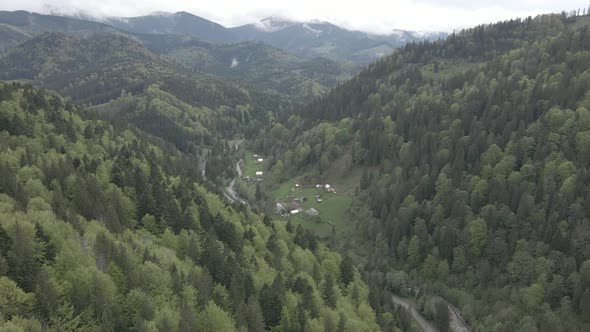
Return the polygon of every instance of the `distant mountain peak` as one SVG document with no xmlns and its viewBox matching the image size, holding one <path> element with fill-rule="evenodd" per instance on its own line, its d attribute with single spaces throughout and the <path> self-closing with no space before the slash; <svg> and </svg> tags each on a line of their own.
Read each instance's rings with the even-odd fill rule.
<svg viewBox="0 0 590 332">
<path fill-rule="evenodd" d="M 318 36 L 322 34 L 323 30 L 313 28 L 307 23 L 302 23 L 302 27 L 317 37 Z"/>
<path fill-rule="evenodd" d="M 166 17 L 178 14 L 180 13 L 173 13 L 165 11 L 155 11 L 151 13 L 146 16 L 162 16 Z"/>
<path fill-rule="evenodd" d="M 283 18 L 276 16 L 271 16 L 263 19 L 258 22 L 253 23 L 254 26 L 260 30 L 268 32 L 273 32 L 278 31 L 293 25 L 297 23 L 296 22 Z"/>
</svg>

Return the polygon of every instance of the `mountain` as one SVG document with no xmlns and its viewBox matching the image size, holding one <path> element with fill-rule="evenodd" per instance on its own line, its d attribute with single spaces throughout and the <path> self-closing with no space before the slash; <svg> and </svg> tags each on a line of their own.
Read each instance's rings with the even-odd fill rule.
<svg viewBox="0 0 590 332">
<path fill-rule="evenodd" d="M 187 35 L 151 34 L 127 32 L 104 24 L 63 17 L 22 12 L 0 12 L 0 54 L 46 32 L 55 32 L 91 40 L 93 35 L 117 35 L 141 44 L 154 53 L 176 60 L 200 73 L 205 73 L 237 80 L 246 81 L 263 89 L 272 89 L 291 96 L 304 97 L 318 96 L 345 79 L 350 78 L 358 69 L 354 66 L 326 59 L 315 58 L 309 59 L 300 57 L 262 43 L 245 42 L 237 44 L 216 44 L 203 41 Z M 4 78 L 13 77 L 12 74 L 4 73 Z M 13 72 L 19 68 L 17 63 L 17 67 L 8 69 Z M 91 61 L 88 65 L 100 65 Z M 234 58 L 237 62 L 232 66 Z M 30 61 L 22 59 L 23 63 Z"/>
<path fill-rule="evenodd" d="M 146 16 L 123 18 L 109 18 L 103 22 L 122 30 L 145 34 L 184 34 L 193 36 L 206 41 L 227 43 L 236 41 L 230 31 L 224 27 L 218 24 L 200 17 L 185 12 L 171 13 L 164 13 L 161 12 Z"/>
<path fill-rule="evenodd" d="M 410 42 L 426 40 L 432 38 L 437 39 L 446 35 L 442 33 L 422 36 L 416 33 L 400 30 L 394 31 L 390 34 L 379 35 L 358 31 L 353 31 L 342 28 L 328 22 L 313 21 L 309 22 L 294 22 L 274 17 L 270 17 L 258 23 L 241 26 L 230 29 L 237 35 L 239 40 L 258 40 L 291 52 L 309 57 L 316 57 L 320 56 L 333 59 L 350 61 L 355 63 L 366 64 L 393 52 L 393 50 Z"/>
<path fill-rule="evenodd" d="M 23 11 L 0 11 L 0 53 L 25 41 L 37 35 L 48 32 L 58 32 L 72 34 L 87 35 L 100 32 L 105 33 L 126 34 L 124 32 L 107 25 L 95 22 L 82 20 L 66 17 L 49 15 L 45 15 Z"/>
<path fill-rule="evenodd" d="M 194 72 L 168 58 L 157 55 L 147 50 L 140 42 L 115 34 L 94 34 L 87 37 L 72 36 L 60 33 L 46 33 L 24 43 L 0 56 L 0 79 L 9 80 L 28 80 L 45 87 L 57 90 L 79 102 L 96 104 L 103 103 L 120 96 L 123 89 L 129 92 L 136 93 L 143 91 L 151 84 L 159 84 L 163 90 L 173 93 L 186 102 L 216 108 L 222 105 L 233 106 L 250 104 L 254 106 L 261 106 L 261 110 L 279 109 L 280 103 L 288 98 L 274 92 L 259 90 L 238 82 L 222 80 L 210 75 Z M 269 101 L 266 107 L 260 104 Z"/>
<path fill-rule="evenodd" d="M 395 49 L 409 42 L 444 37 L 444 33 L 423 34 L 401 31 L 394 31 L 390 34 L 378 35 L 357 31 L 348 30 L 327 22 L 295 22 L 272 17 L 265 19 L 260 22 L 232 28 L 227 28 L 215 23 L 185 12 L 173 13 L 157 13 L 148 16 L 125 18 L 113 18 L 103 21 L 123 30 L 140 33 L 173 34 L 186 34 L 206 41 L 218 43 L 233 43 L 247 41 L 261 41 L 278 48 L 306 57 L 326 57 L 334 60 L 349 61 L 357 64 L 364 65 L 382 56 L 390 53 Z"/>
<path fill-rule="evenodd" d="M 127 123 L 86 118 L 89 111 L 53 93 L 14 83 L 0 83 L 0 321 L 0 329 L 20 331 L 114 330 L 202 331 L 327 330 L 340 326 L 354 331 L 379 331 L 374 312 L 368 304 L 366 285 L 349 261 L 317 241 L 310 232 L 254 212 L 245 206 L 230 206 L 203 186 L 196 158 L 181 152 Z"/>
<path fill-rule="evenodd" d="M 273 173 L 261 187 L 268 188 L 268 205 L 273 208 L 287 190 L 304 192 L 309 184 L 326 183 L 351 197 L 345 220 L 328 219 L 334 230 L 329 242 L 341 241 L 341 248 L 357 259 L 371 289 L 372 304 L 380 318 L 395 310 L 391 294 L 415 299 L 415 310 L 444 330 L 449 330 L 449 311 L 459 312 L 473 331 L 584 331 L 590 329 L 590 249 L 590 189 L 590 17 L 562 13 L 488 24 L 451 35 L 443 41 L 410 44 L 374 63 L 351 80 L 338 86 L 329 94 L 296 111 L 288 120 L 274 123 L 251 146 L 251 150 L 272 161 L 263 169 Z M 291 217 L 316 231 L 317 221 Z M 330 194 L 321 189 L 320 211 Z"/>
<path fill-rule="evenodd" d="M 260 42 L 244 42 L 233 44 L 216 44 L 202 41 L 188 36 L 153 34 L 138 36 L 147 48 L 157 53 L 166 55 L 199 72 L 213 73 L 217 76 L 247 81 L 266 89 L 273 89 L 291 96 L 311 97 L 321 95 L 330 88 L 351 77 L 357 71 L 357 67 L 325 58 L 304 58 Z"/>
</svg>

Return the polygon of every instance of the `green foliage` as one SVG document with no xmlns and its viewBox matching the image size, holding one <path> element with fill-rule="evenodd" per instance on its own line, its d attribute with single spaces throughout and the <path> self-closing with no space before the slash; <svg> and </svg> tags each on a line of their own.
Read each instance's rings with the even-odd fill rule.
<svg viewBox="0 0 590 332">
<path fill-rule="evenodd" d="M 195 105 L 203 105 L 213 108 L 225 105 L 232 107 L 239 105 L 252 105 L 264 114 L 279 109 L 283 103 L 287 103 L 288 98 L 279 93 L 261 90 L 242 83 L 222 80 L 210 75 L 195 72 L 170 59 L 150 52 L 135 37 L 109 33 L 95 34 L 88 36 L 79 36 L 53 32 L 48 32 L 35 37 L 4 53 L 0 57 L 0 79 L 9 80 L 33 80 L 38 84 L 48 88 L 54 89 L 78 102 L 96 104 L 102 104 L 119 97 L 122 90 L 134 94 L 144 92 L 151 84 L 159 84 L 162 90 L 173 94 L 185 102 Z"/>
<path fill-rule="evenodd" d="M 197 155 L 190 151 L 185 151 L 129 124 L 122 126 L 108 120 L 98 120 L 92 112 L 67 102 L 57 95 L 18 84 L 0 84 L 0 283 L 0 329 L 41 331 L 41 327 L 58 331 L 97 330 L 235 331 L 242 326 L 257 332 L 280 324 L 283 311 L 295 318 L 298 303 L 306 304 L 309 314 L 316 318 L 335 311 L 348 317 L 355 324 L 375 326 L 375 315 L 353 305 L 357 299 L 338 297 L 337 307 L 334 301 L 322 301 L 319 290 L 324 283 L 322 266 L 333 273 L 341 257 L 319 243 L 310 232 L 288 232 L 282 223 L 266 219 L 247 208 L 228 205 L 203 186 Z M 289 290 L 296 277 L 303 277 L 308 281 L 306 293 L 293 293 Z M 302 256 L 290 256 L 289 252 L 302 253 L 311 269 L 302 268 Z M 336 295 L 344 287 L 333 283 L 331 288 Z M 315 328 L 324 329 L 325 321 L 315 320 Z M 12 131 L 16 123 L 22 130 Z M 263 245 L 274 240 L 275 246 Z M 195 139 L 195 147 L 202 147 Z"/>
<path fill-rule="evenodd" d="M 9 320 L 13 317 L 25 315 L 31 311 L 33 302 L 33 294 L 27 293 L 20 289 L 14 281 L 6 277 L 0 277 L 0 321 Z"/>
<path fill-rule="evenodd" d="M 213 44 L 190 38 L 166 35 L 150 35 L 148 39 L 156 44 L 165 43 L 166 47 L 162 49 L 162 53 L 174 59 L 197 71 L 211 73 L 218 76 L 248 81 L 266 89 L 273 89 L 293 97 L 316 97 L 325 92 L 331 87 L 350 77 L 356 67 L 324 58 L 317 58 L 306 59 L 262 43 L 246 42 L 235 44 Z"/>
<path fill-rule="evenodd" d="M 363 263 L 373 293 L 380 294 L 385 290 L 403 294 L 417 291 L 439 295 L 460 308 L 474 330 L 550 330 L 554 325 L 563 330 L 588 330 L 587 306 L 590 283 L 582 274 L 590 254 L 586 241 L 589 235 L 590 173 L 588 155 L 588 86 L 590 31 L 587 18 L 564 15 L 543 15 L 538 17 L 507 21 L 455 33 L 443 41 L 409 44 L 399 51 L 374 63 L 359 75 L 279 124 L 271 124 L 270 129 L 253 144 L 256 149 L 284 167 L 280 176 L 289 177 L 336 168 L 345 159 L 351 160 L 345 168 L 360 175 L 355 203 L 360 209 L 368 208 L 371 213 L 350 215 L 357 227 L 350 238 L 344 239 L 343 248 L 350 248 Z M 390 301 L 373 294 L 371 304 L 379 314 L 389 311 Z M 439 73 L 426 75 L 435 63 Z M 446 326 L 441 313 L 436 320 Z M 432 305 L 432 320 L 438 310 Z M 392 271 L 407 272 L 406 277 Z"/>
</svg>

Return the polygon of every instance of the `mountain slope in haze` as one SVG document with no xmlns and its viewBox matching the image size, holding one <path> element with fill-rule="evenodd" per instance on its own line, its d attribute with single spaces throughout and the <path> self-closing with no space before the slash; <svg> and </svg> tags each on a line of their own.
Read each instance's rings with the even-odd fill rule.
<svg viewBox="0 0 590 332">
<path fill-rule="evenodd" d="M 324 58 L 303 58 L 259 42 L 245 42 L 234 44 L 215 44 L 201 41 L 188 36 L 152 34 L 139 36 L 147 48 L 159 54 L 163 54 L 176 60 L 191 68 L 201 72 L 213 73 L 218 76 L 248 81 L 264 88 L 277 90 L 294 97 L 306 97 L 317 96 L 346 79 L 351 77 L 356 71 L 356 66 L 350 65 Z"/>
<path fill-rule="evenodd" d="M 158 13 L 147 16 L 131 18 L 112 18 L 104 21 L 123 30 L 142 33 L 187 34 L 206 41 L 220 43 L 233 43 L 247 41 L 262 41 L 278 48 L 306 57 L 325 57 L 336 60 L 344 60 L 363 65 L 391 52 L 395 49 L 409 42 L 444 37 L 445 33 L 420 34 L 399 30 L 387 35 L 378 35 L 357 31 L 350 31 L 326 22 L 294 22 L 273 18 L 269 18 L 259 23 L 230 28 L 226 28 L 215 23 L 185 12 L 177 13 Z"/>
<path fill-rule="evenodd" d="M 106 23 L 122 30 L 145 34 L 173 34 L 188 35 L 196 37 L 202 40 L 213 42 L 229 43 L 237 41 L 230 31 L 224 27 L 218 24 L 200 17 L 184 12 L 176 13 L 157 13 L 145 16 L 124 18 L 113 18 L 103 21 Z"/>
<path fill-rule="evenodd" d="M 590 330 L 590 209 L 590 17 L 561 14 L 507 21 L 478 27 L 449 36 L 446 40 L 432 43 L 411 44 L 376 63 L 317 102 L 308 105 L 284 123 L 275 123 L 251 148 L 276 162 L 271 167 L 273 179 L 322 183 L 334 169 L 343 169 L 341 178 L 356 179 L 357 185 L 349 217 L 355 229 L 343 240 L 343 247 L 358 255 L 371 289 L 371 303 L 381 317 L 394 309 L 389 292 L 404 296 L 416 296 L 417 308 L 443 330 L 449 329 L 447 302 L 456 305 L 471 328 L 477 331 L 583 331 Z"/>
<path fill-rule="evenodd" d="M 348 30 L 327 22 L 296 22 L 270 17 L 259 22 L 230 29 L 242 40 L 259 40 L 274 46 L 294 53 L 311 57 L 325 57 L 333 59 L 350 61 L 355 63 L 366 64 L 391 53 L 396 49 L 408 43 L 430 39 L 437 39 L 447 35 L 443 33 L 427 35 L 420 35 L 409 31 L 399 30 L 394 31 L 390 34 L 372 34 L 364 32 Z"/>
<path fill-rule="evenodd" d="M 41 34 L 48 32 L 56 32 L 81 37 L 88 37 L 94 34 L 112 34 L 127 38 L 142 44 L 152 52 L 170 57 L 199 72 L 250 82 L 264 89 L 271 89 L 297 97 L 307 97 L 319 95 L 343 80 L 349 78 L 358 68 L 328 59 L 305 59 L 262 43 L 216 44 L 201 41 L 187 35 L 151 34 L 128 32 L 98 23 L 84 21 L 77 19 L 23 12 L 0 12 L 0 53 Z"/>
<path fill-rule="evenodd" d="M 105 33 L 115 33 L 126 34 L 126 33 L 105 24 L 65 17 L 49 15 L 45 15 L 23 11 L 0 11 L 0 53 L 25 41 L 40 34 L 48 32 L 74 33 L 81 35 L 87 35 L 100 32 Z"/>
<path fill-rule="evenodd" d="M 339 255 L 318 243 L 310 233 L 252 212 L 249 208 L 228 205 L 202 186 L 196 160 L 127 123 L 85 119 L 86 110 L 55 94 L 16 84 L 0 83 L 0 248 L 0 329 L 8 331 L 138 331 L 201 331 L 328 330 L 338 327 L 353 331 L 378 331 L 374 313 L 368 304 L 367 289 L 355 268 Z"/>
<path fill-rule="evenodd" d="M 123 89 L 133 93 L 141 92 L 151 84 L 159 84 L 163 90 L 171 92 L 181 99 L 192 104 L 204 105 L 215 108 L 222 105 L 232 106 L 250 104 L 263 110 L 277 109 L 286 98 L 273 92 L 259 90 L 238 82 L 232 82 L 216 78 L 210 75 L 194 72 L 171 60 L 148 51 L 140 43 L 122 36 L 110 34 L 97 34 L 86 37 L 81 37 L 55 33 L 47 33 L 32 39 L 0 56 L 0 78 L 7 80 L 30 80 L 42 86 L 57 90 L 77 101 L 96 104 L 106 102 L 119 96 Z"/>
</svg>

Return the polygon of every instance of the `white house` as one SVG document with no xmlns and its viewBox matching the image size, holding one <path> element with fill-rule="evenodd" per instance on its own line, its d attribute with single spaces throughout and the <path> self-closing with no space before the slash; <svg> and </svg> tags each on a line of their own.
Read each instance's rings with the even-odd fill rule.
<svg viewBox="0 0 590 332">
<path fill-rule="evenodd" d="M 328 184 L 324 184 L 326 185 L 324 186 L 326 190 L 328 190 L 332 187 Z"/>
<path fill-rule="evenodd" d="M 280 203 L 277 203 L 276 206 L 276 211 L 278 214 L 282 214 L 282 213 L 286 212 L 286 209 L 284 205 Z"/>
<path fill-rule="evenodd" d="M 264 161 L 264 159 L 262 158 L 258 158 L 257 161 L 259 163 L 263 163 Z"/>
<path fill-rule="evenodd" d="M 310 216 L 315 216 L 319 214 L 319 211 L 318 210 L 314 208 L 311 208 L 306 211 L 306 213 Z"/>
<path fill-rule="evenodd" d="M 263 172 L 261 171 L 256 171 L 256 176 L 258 177 L 262 177 L 263 176 Z"/>
</svg>

